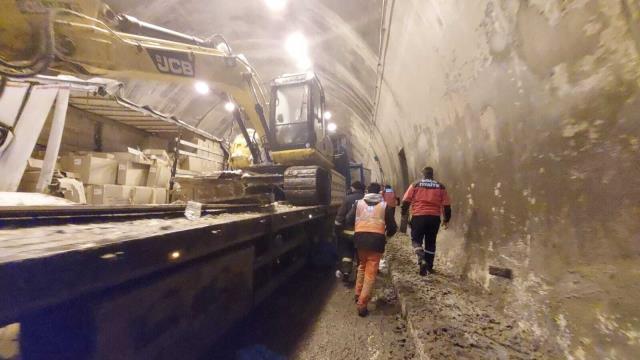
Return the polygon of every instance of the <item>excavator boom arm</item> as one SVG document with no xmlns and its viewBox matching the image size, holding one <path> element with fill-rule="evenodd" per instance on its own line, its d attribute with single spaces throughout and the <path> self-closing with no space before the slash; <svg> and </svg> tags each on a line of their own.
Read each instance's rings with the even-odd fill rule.
<svg viewBox="0 0 640 360">
<path fill-rule="evenodd" d="M 117 31 L 97 18 L 104 10 L 102 2 L 93 0 L 60 0 L 57 8 L 34 7 L 26 9 L 21 1 L 6 1 L 0 5 L 0 63 L 4 69 L 8 63 L 23 64 L 25 55 L 32 58 L 47 59 L 46 68 L 60 72 L 95 77 L 118 77 L 167 81 L 192 85 L 201 82 L 218 92 L 224 92 L 238 105 L 245 118 L 255 130 L 263 143 L 267 142 L 268 129 L 264 114 L 269 114 L 268 105 L 259 76 L 243 57 L 231 54 L 228 49 L 211 47 L 197 41 L 181 42 Z M 15 76 L 19 76 L 21 71 L 29 70 L 27 66 L 17 66 Z M 172 39 L 180 40 L 176 32 L 171 32 Z M 25 44 L 23 48 L 16 48 L 16 43 Z M 115 21 L 116 15 L 110 14 L 110 20 Z M 34 48 L 33 43 L 41 44 Z M 47 69 L 30 69 L 36 71 Z"/>
</svg>

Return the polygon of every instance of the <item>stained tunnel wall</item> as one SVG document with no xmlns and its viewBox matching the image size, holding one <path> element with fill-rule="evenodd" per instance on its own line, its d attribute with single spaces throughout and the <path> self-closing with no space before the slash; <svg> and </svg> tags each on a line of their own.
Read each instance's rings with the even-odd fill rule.
<svg viewBox="0 0 640 360">
<path fill-rule="evenodd" d="M 379 157 L 387 180 L 403 187 L 398 152 L 404 147 L 410 176 L 417 179 L 420 168 L 428 163 L 436 168 L 436 178 L 446 184 L 454 201 L 453 228 L 439 238 L 439 264 L 491 291 L 499 307 L 522 315 L 520 325 L 534 333 L 543 345 L 552 347 L 569 358 L 631 358 L 640 351 L 640 280 L 640 111 L 639 1 L 590 0 L 418 1 L 388 1 L 393 10 L 379 103 L 369 144 Z M 514 269 L 515 277 L 511 282 L 489 277 L 487 269 L 490 264 Z M 366 161 L 374 170 L 378 167 L 370 157 Z"/>
</svg>

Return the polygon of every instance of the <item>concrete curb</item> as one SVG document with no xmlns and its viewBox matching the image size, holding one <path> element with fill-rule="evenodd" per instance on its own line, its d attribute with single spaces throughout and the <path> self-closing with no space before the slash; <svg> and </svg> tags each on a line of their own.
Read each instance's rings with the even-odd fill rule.
<svg viewBox="0 0 640 360">
<path fill-rule="evenodd" d="M 391 257 L 387 257 L 388 266 L 388 270 L 391 277 L 391 281 L 401 306 L 401 312 L 403 317 L 407 323 L 408 331 L 419 359 L 426 360 L 430 360 L 430 358 L 427 354 L 423 342 L 421 341 L 411 316 L 409 307 L 405 295 L 400 292 L 399 280 L 396 275 Z"/>
<path fill-rule="evenodd" d="M 444 271 L 434 276 L 422 277 L 418 275 L 418 268 L 411 253 L 409 246 L 401 234 L 397 242 L 388 245 L 387 259 L 389 275 L 407 327 L 407 336 L 414 344 L 415 353 L 420 359 L 497 358 L 531 359 L 536 358 L 558 358 L 553 353 L 545 351 L 538 352 L 533 334 L 518 328 L 518 314 L 506 314 L 495 308 L 492 297 L 486 294 L 477 293 L 473 286 Z"/>
</svg>

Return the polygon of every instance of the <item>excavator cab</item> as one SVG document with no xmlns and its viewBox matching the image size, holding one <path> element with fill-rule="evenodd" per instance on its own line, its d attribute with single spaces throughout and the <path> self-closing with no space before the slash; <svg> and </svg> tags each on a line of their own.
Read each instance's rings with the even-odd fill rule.
<svg viewBox="0 0 640 360">
<path fill-rule="evenodd" d="M 286 200 L 297 205 L 305 205 L 339 203 L 344 195 L 344 177 L 334 170 L 333 155 L 333 145 L 328 134 L 324 117 L 325 103 L 324 93 L 321 83 L 314 73 L 287 75 L 276 78 L 271 85 L 270 109 L 267 134 L 271 157 L 275 164 L 285 167 L 283 188 Z"/>
<path fill-rule="evenodd" d="M 312 73 L 285 75 L 277 78 L 272 82 L 269 120 L 269 144 L 273 160 L 277 163 L 287 165 L 313 164 L 327 168 L 333 168 L 332 160 L 333 150 L 326 128 L 326 122 L 323 116 L 325 100 L 322 86 L 318 78 Z"/>
</svg>

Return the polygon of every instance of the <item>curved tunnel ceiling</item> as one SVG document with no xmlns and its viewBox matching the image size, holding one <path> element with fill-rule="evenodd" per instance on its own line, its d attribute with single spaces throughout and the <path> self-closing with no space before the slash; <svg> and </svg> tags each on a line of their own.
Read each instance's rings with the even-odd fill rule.
<svg viewBox="0 0 640 360">
<path fill-rule="evenodd" d="M 338 126 L 340 132 L 350 135 L 355 158 L 369 145 L 368 130 L 372 117 L 376 85 L 382 8 L 382 0 L 352 0 L 348 1 L 332 0 L 303 0 L 289 1 L 285 10 L 278 12 L 269 10 L 264 0 L 210 1 L 200 0 L 156 0 L 141 2 L 134 2 L 126 0 L 112 0 L 108 3 L 117 11 L 163 27 L 204 38 L 217 34 L 223 35 L 235 53 L 244 54 L 256 69 L 265 82 L 281 74 L 297 72 L 296 64 L 284 48 L 285 40 L 290 33 L 302 32 L 309 41 L 309 53 L 314 69 L 325 86 L 327 106 L 334 115 L 332 119 Z M 166 113 L 174 114 L 184 120 L 218 136 L 227 138 L 232 122 L 222 107 L 221 100 L 212 95 L 204 97 L 195 94 L 190 87 L 166 83 L 128 80 L 126 92 L 128 97 L 143 104 L 149 104 Z"/>
</svg>

